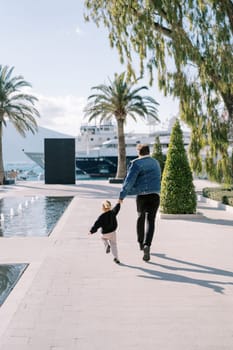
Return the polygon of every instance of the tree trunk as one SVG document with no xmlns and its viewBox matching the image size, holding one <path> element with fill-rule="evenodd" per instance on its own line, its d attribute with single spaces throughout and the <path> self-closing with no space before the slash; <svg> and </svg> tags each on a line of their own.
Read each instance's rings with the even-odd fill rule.
<svg viewBox="0 0 233 350">
<path fill-rule="evenodd" d="M 118 138 L 118 158 L 117 171 L 116 178 L 124 178 L 126 174 L 126 149 L 125 144 L 124 125 L 124 119 L 120 118 L 117 118 L 117 122 Z"/>
<path fill-rule="evenodd" d="M 0 121 L 0 185 L 3 185 L 4 175 L 3 157 L 2 146 L 2 121 Z M 1 115 L 0 117 L 1 119 Z"/>
</svg>

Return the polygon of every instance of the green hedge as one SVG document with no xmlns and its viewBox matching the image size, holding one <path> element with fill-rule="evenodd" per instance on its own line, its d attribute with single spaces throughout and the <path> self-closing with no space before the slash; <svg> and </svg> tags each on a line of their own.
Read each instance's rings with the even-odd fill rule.
<svg viewBox="0 0 233 350">
<path fill-rule="evenodd" d="M 220 202 L 227 205 L 233 206 L 233 186 L 229 186 L 227 187 L 209 188 L 207 187 L 202 190 L 202 192 L 203 196 Z"/>
</svg>

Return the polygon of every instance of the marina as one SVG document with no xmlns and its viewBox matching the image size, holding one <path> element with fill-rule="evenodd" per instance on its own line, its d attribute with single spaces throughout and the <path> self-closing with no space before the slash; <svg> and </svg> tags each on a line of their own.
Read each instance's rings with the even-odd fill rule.
<svg viewBox="0 0 233 350">
<path fill-rule="evenodd" d="M 117 171 L 118 153 L 118 142 L 116 130 L 116 126 L 112 124 L 105 124 L 101 125 L 81 125 L 79 136 L 75 138 L 75 143 L 76 149 L 75 156 L 76 172 L 77 178 L 87 178 L 114 177 Z M 136 146 L 140 143 L 145 143 L 150 145 L 151 152 L 152 152 L 157 137 L 159 137 L 163 153 L 166 154 L 168 149 L 172 128 L 175 118 L 171 119 L 167 129 L 159 129 L 159 127 L 152 132 L 136 133 L 125 133 L 126 157 L 127 166 L 131 160 L 137 158 Z M 43 169 L 44 167 L 44 154 L 42 151 L 24 150 L 25 155 Z M 183 131 L 184 144 L 187 149 L 190 141 L 190 133 L 187 131 Z"/>
</svg>

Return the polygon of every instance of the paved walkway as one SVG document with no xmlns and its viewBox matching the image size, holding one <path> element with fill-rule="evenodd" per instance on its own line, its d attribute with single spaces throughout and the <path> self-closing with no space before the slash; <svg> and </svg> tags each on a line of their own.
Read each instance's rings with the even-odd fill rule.
<svg viewBox="0 0 233 350">
<path fill-rule="evenodd" d="M 142 254 L 137 247 L 135 229 L 136 211 L 134 198 L 128 198 L 124 201 L 119 217 L 118 243 L 121 265 L 116 265 L 112 260 L 111 254 L 105 254 L 99 234 L 91 236 L 87 235 L 90 226 L 100 212 L 101 201 L 107 198 L 115 202 L 120 188 L 120 184 L 110 184 L 106 181 L 80 181 L 75 185 L 45 185 L 41 183 L 19 183 L 14 186 L 7 186 L 0 189 L 0 196 L 45 195 L 74 195 L 75 197 L 49 237 L 35 238 L 0 238 L 0 264 L 26 262 L 29 266 L 9 296 L 0 309 L 0 350 L 143 350 L 233 350 L 233 212 L 214 207 L 207 202 L 198 201 L 198 211 L 204 214 L 197 219 L 175 220 L 156 219 L 156 236 L 153 243 L 151 261 L 147 264 L 142 259 Z M 196 181 L 197 190 L 204 186 L 206 182 Z"/>
</svg>

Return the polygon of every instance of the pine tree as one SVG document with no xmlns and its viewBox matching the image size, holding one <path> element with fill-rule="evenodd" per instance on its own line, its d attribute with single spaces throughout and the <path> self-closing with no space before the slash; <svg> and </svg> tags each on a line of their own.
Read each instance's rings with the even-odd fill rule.
<svg viewBox="0 0 233 350">
<path fill-rule="evenodd" d="M 191 169 L 188 160 L 183 141 L 183 136 L 179 121 L 177 120 L 173 127 L 164 170 L 162 179 L 161 190 L 161 198 L 160 205 L 162 213 L 173 214 L 192 214 L 196 213 L 196 208 L 197 202 Z"/>
</svg>

